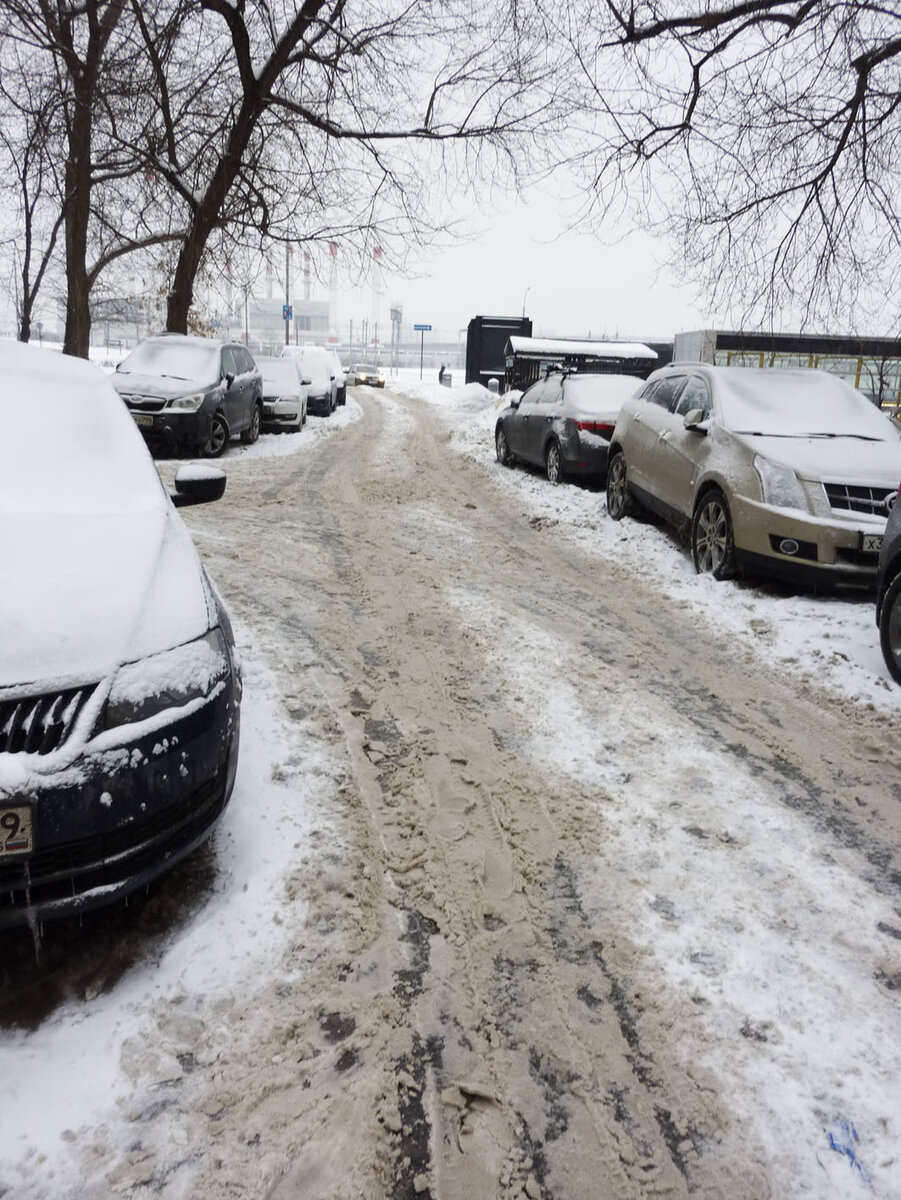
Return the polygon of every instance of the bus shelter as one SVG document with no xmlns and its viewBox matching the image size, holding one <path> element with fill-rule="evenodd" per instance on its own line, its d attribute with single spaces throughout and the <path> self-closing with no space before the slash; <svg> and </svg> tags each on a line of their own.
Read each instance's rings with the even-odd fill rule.
<svg viewBox="0 0 901 1200">
<path fill-rule="evenodd" d="M 658 354 L 644 343 L 583 341 L 512 336 L 508 339 L 505 351 L 505 390 L 516 389 L 523 390 L 552 369 L 561 369 L 590 374 L 625 374 L 644 379 L 658 366 Z"/>
</svg>

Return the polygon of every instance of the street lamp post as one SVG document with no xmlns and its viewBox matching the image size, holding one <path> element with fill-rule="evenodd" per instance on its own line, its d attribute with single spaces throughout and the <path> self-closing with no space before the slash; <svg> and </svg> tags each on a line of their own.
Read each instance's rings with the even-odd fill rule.
<svg viewBox="0 0 901 1200">
<path fill-rule="evenodd" d="M 525 318 L 526 312 L 526 299 L 528 294 L 531 289 L 529 284 L 525 289 L 523 299 L 522 313 L 522 317 Z"/>
</svg>

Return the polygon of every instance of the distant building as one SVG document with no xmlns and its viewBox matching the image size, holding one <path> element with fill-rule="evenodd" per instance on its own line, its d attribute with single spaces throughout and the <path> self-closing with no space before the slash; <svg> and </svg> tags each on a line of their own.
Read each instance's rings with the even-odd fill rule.
<svg viewBox="0 0 901 1200">
<path fill-rule="evenodd" d="M 715 365 L 757 367 L 783 367 L 818 368 L 840 377 L 865 393 L 879 406 L 893 408 L 901 407 L 901 340 L 824 335 L 757 333 L 720 330 L 700 330 L 674 335 L 674 362 L 705 362 Z"/>
</svg>

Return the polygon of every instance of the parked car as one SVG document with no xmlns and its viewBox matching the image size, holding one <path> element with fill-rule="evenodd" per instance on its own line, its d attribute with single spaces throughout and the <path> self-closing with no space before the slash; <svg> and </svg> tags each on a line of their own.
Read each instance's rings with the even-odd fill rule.
<svg viewBox="0 0 901 1200">
<path fill-rule="evenodd" d="M 229 619 L 134 423 L 107 376 L 87 362 L 15 343 L 0 346 L 0 411 L 5 435 L 0 446 L 0 627 L 5 632 L 0 647 L 0 929 L 84 912 L 125 896 L 164 872 L 207 839 L 231 796 L 238 757 L 241 678 Z M 226 476 L 211 465 L 184 464 L 175 476 L 175 505 L 205 502 L 222 496 Z"/>
<path fill-rule="evenodd" d="M 880 641 L 884 658 L 893 679 L 901 685 L 901 498 L 901 486 L 891 503 L 891 509 L 887 522 L 880 555 L 876 607 L 876 621 L 880 631 Z"/>
<path fill-rule="evenodd" d="M 819 370 L 786 370 L 674 364 L 652 374 L 638 395 L 624 402 L 611 442 L 606 504 L 611 517 L 619 521 L 638 504 L 661 514 L 688 530 L 695 569 L 722 580 L 738 570 L 761 571 L 809 583 L 874 583 L 890 503 L 901 477 L 901 433 L 872 403 L 843 380 Z"/>
<path fill-rule="evenodd" d="M 258 439 L 262 423 L 262 379 L 251 354 L 244 347 L 233 343 L 176 334 L 163 334 L 143 340 L 117 367 L 113 382 L 150 447 L 221 457 L 231 437 L 240 434 L 243 443 L 252 444 Z"/>
<path fill-rule="evenodd" d="M 358 364 L 351 368 L 351 377 L 354 385 L 364 385 L 384 388 L 385 384 L 385 377 L 381 369 L 376 366 L 364 364 Z"/>
<path fill-rule="evenodd" d="M 550 483 L 560 483 L 565 476 L 605 476 L 609 444 L 622 402 L 641 386 L 641 380 L 633 376 L 614 374 L 575 374 L 553 370 L 510 402 L 500 413 L 495 428 L 495 445 L 498 462 L 509 467 L 520 461 L 544 468 Z"/>
<path fill-rule="evenodd" d="M 256 361 L 262 377 L 263 407 L 263 430 L 299 430 L 306 423 L 307 411 L 307 402 L 310 380 L 303 376 L 301 359 L 295 358 L 274 358 L 257 356 Z"/>
<path fill-rule="evenodd" d="M 316 415 L 329 416 L 335 410 L 337 402 L 337 384 L 334 367 L 328 352 L 323 347 L 308 345 L 304 346 L 285 346 L 281 356 L 299 359 L 302 365 L 303 376 L 310 380 L 307 400 L 308 412 Z"/>
<path fill-rule="evenodd" d="M 346 391 L 347 377 L 344 369 L 337 354 L 332 351 L 327 351 L 332 365 L 335 378 L 336 390 L 336 406 L 344 406 L 346 403 Z"/>
</svg>

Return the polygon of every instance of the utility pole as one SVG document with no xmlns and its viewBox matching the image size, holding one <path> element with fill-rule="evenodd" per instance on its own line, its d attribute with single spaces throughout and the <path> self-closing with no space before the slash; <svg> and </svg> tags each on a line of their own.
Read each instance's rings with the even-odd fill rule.
<svg viewBox="0 0 901 1200">
<path fill-rule="evenodd" d="M 290 328 L 291 320 L 288 314 L 288 307 L 290 303 L 289 265 L 290 255 L 290 247 L 288 241 L 285 244 L 285 304 L 286 308 L 285 327 L 285 344 L 287 347 L 290 343 Z"/>
</svg>

